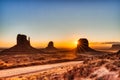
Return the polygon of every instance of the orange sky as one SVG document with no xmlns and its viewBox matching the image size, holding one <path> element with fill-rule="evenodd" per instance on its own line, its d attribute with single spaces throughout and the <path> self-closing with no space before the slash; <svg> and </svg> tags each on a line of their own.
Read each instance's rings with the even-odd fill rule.
<svg viewBox="0 0 120 80">
<path fill-rule="evenodd" d="M 54 46 L 58 48 L 75 48 L 77 44 L 77 40 L 70 40 L 72 41 L 67 42 L 69 41 L 63 41 L 65 42 L 59 41 L 55 42 L 54 40 Z M 112 45 L 110 44 L 103 44 L 100 42 L 89 42 L 89 46 L 94 48 L 105 47 L 109 47 Z M 44 42 L 32 42 L 31 40 L 31 44 L 33 47 L 40 48 L 45 48 L 48 44 L 49 41 L 47 42 L 48 41 Z M 4 42 L 0 41 L 0 47 L 3 47 L 8 48 L 13 46 L 17 43 L 15 42 L 11 42 L 7 41 L 9 42 Z"/>
</svg>

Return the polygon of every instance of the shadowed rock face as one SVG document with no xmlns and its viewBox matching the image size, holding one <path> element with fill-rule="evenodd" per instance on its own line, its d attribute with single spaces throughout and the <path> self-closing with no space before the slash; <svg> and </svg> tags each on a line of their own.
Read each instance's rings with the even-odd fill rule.
<svg viewBox="0 0 120 80">
<path fill-rule="evenodd" d="M 49 48 L 53 48 L 54 46 L 54 44 L 51 40 L 48 45 Z"/>
<path fill-rule="evenodd" d="M 16 54 L 20 53 L 18 54 L 31 53 L 36 53 L 37 51 L 37 53 L 40 51 L 34 48 L 30 45 L 30 39 L 29 37 L 27 41 L 27 36 L 25 35 L 18 34 L 17 37 L 17 41 L 16 45 L 8 49 L 2 51 L 1 53 L 8 54 Z"/>
<path fill-rule="evenodd" d="M 30 37 L 27 41 L 27 36 L 25 35 L 18 34 L 17 39 L 17 45 L 19 46 L 23 45 L 24 46 L 30 46 Z"/>
<path fill-rule="evenodd" d="M 111 48 L 112 49 L 118 49 L 119 51 L 120 47 L 120 44 L 113 44 Z"/>
<path fill-rule="evenodd" d="M 94 50 L 89 47 L 89 43 L 87 39 L 86 38 L 82 38 L 78 40 L 77 49 L 77 53 L 89 52 L 90 51 L 96 51 Z"/>
<path fill-rule="evenodd" d="M 120 55 L 120 50 L 116 53 Z"/>
<path fill-rule="evenodd" d="M 56 47 L 55 49 L 53 41 L 51 41 L 47 44 L 49 45 L 45 48 L 51 50 L 56 50 Z"/>
</svg>

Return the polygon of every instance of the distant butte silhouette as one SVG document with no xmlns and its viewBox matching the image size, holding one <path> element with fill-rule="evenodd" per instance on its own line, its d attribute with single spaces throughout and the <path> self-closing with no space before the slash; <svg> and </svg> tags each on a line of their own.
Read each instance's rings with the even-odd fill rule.
<svg viewBox="0 0 120 80">
<path fill-rule="evenodd" d="M 120 44 L 113 44 L 111 48 L 109 49 L 116 49 L 120 50 Z"/>
<path fill-rule="evenodd" d="M 2 51 L 1 53 L 8 54 L 16 54 L 21 53 L 19 54 L 30 53 L 37 53 L 40 51 L 34 48 L 30 45 L 30 38 L 29 36 L 27 41 L 27 36 L 22 34 L 18 34 L 17 37 L 17 44 L 14 46 L 8 49 Z"/>
<path fill-rule="evenodd" d="M 27 36 L 25 35 L 18 34 L 17 37 L 17 46 L 18 46 L 30 47 L 30 38 L 29 36 L 27 41 Z"/>
<path fill-rule="evenodd" d="M 49 45 L 45 48 L 48 50 L 56 50 L 58 49 L 54 47 L 54 43 L 55 42 L 51 41 L 47 44 Z"/>
<path fill-rule="evenodd" d="M 78 41 L 76 52 L 77 50 L 77 53 L 82 53 L 91 51 L 95 51 L 95 50 L 89 47 L 89 43 L 87 39 L 85 38 L 80 38 Z"/>
</svg>

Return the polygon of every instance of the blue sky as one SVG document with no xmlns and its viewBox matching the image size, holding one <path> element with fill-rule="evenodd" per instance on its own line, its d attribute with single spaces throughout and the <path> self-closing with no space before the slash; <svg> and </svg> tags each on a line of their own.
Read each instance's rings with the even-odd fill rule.
<svg viewBox="0 0 120 80">
<path fill-rule="evenodd" d="M 20 33 L 25 34 L 31 37 L 33 43 L 40 43 L 47 42 L 51 40 L 55 41 L 57 43 L 63 42 L 74 41 L 82 37 L 88 38 L 89 41 L 93 42 L 116 41 L 120 41 L 120 14 L 120 1 L 118 0 L 75 0 L 77 1 L 71 0 L 56 0 L 50 0 L 52 1 L 46 0 L 1 0 L 0 3 L 0 39 L 1 37 L 0 43 L 9 43 L 13 42 L 13 44 L 15 43 L 15 39 L 17 34 Z"/>
</svg>

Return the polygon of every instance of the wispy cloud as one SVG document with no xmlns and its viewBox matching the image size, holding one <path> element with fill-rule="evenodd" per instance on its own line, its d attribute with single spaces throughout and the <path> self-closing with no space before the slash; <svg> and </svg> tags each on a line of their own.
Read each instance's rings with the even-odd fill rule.
<svg viewBox="0 0 120 80">
<path fill-rule="evenodd" d="M 102 44 L 120 44 L 120 42 L 102 42 Z"/>
</svg>

